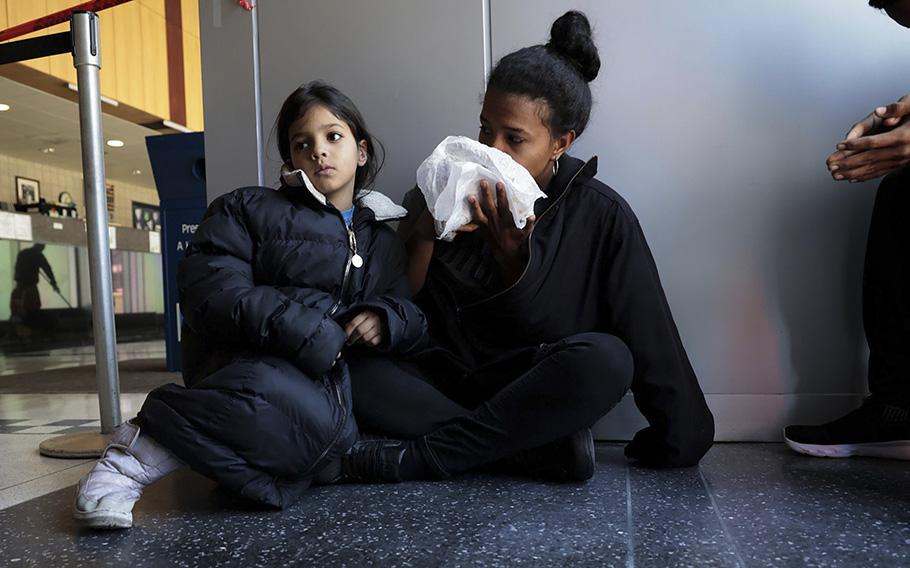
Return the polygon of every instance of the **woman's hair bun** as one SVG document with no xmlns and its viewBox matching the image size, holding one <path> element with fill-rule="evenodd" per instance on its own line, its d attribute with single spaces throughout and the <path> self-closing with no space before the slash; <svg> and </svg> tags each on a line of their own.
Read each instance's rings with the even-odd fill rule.
<svg viewBox="0 0 910 568">
<path fill-rule="evenodd" d="M 550 31 L 550 39 L 547 47 L 571 63 L 579 72 L 588 83 L 597 77 L 600 67 L 600 60 L 597 48 L 594 43 L 590 23 L 586 16 L 581 12 L 572 10 L 567 12 L 558 18 L 553 24 Z"/>
</svg>

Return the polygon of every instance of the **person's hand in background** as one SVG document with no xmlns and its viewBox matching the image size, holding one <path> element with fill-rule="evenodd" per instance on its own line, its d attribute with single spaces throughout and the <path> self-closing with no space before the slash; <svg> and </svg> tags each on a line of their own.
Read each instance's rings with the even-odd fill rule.
<svg viewBox="0 0 910 568">
<path fill-rule="evenodd" d="M 877 108 L 861 121 L 853 125 L 845 137 L 837 146 L 837 150 L 827 160 L 827 166 L 834 180 L 856 182 L 865 181 L 886 175 L 910 163 L 910 94 L 887 106 Z"/>
</svg>

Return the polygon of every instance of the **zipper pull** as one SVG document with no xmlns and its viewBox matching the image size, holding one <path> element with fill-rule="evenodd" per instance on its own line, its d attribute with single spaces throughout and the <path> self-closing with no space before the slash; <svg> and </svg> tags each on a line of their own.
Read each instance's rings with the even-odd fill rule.
<svg viewBox="0 0 910 568">
<path fill-rule="evenodd" d="M 350 225 L 348 226 L 349 238 L 349 245 L 351 250 L 353 254 L 351 258 L 351 263 L 354 267 L 359 269 L 363 266 L 364 262 L 363 258 L 358 254 L 357 250 L 357 246 L 356 237 L 354 232 Z"/>
</svg>

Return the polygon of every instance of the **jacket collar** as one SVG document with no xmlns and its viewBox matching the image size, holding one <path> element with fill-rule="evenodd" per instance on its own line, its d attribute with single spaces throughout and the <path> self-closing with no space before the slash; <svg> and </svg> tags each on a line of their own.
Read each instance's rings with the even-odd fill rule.
<svg viewBox="0 0 910 568">
<path fill-rule="evenodd" d="M 386 221 L 400 219 L 407 216 L 407 210 L 396 204 L 390 198 L 379 192 L 360 190 L 355 197 L 356 204 L 360 207 L 370 209 L 377 221 Z M 281 178 L 285 186 L 294 187 L 305 187 L 310 195 L 320 204 L 325 207 L 330 207 L 324 195 L 319 192 L 301 169 L 291 170 L 285 165 L 281 171 Z"/>
<path fill-rule="evenodd" d="M 556 175 L 552 178 L 545 191 L 549 199 L 556 199 L 565 191 L 570 183 L 574 186 L 582 185 L 594 177 L 597 173 L 598 157 L 594 156 L 586 162 L 565 154 L 558 160 L 559 168 Z"/>
</svg>

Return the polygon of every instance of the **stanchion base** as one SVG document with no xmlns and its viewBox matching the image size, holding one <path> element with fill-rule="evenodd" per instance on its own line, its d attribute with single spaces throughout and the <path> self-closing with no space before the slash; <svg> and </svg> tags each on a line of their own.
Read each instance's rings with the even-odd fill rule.
<svg viewBox="0 0 910 568">
<path fill-rule="evenodd" d="M 80 459 L 99 458 L 108 444 L 110 437 L 99 432 L 84 432 L 80 433 L 64 435 L 46 439 L 39 444 L 39 453 L 45 457 L 68 459 Z"/>
</svg>

